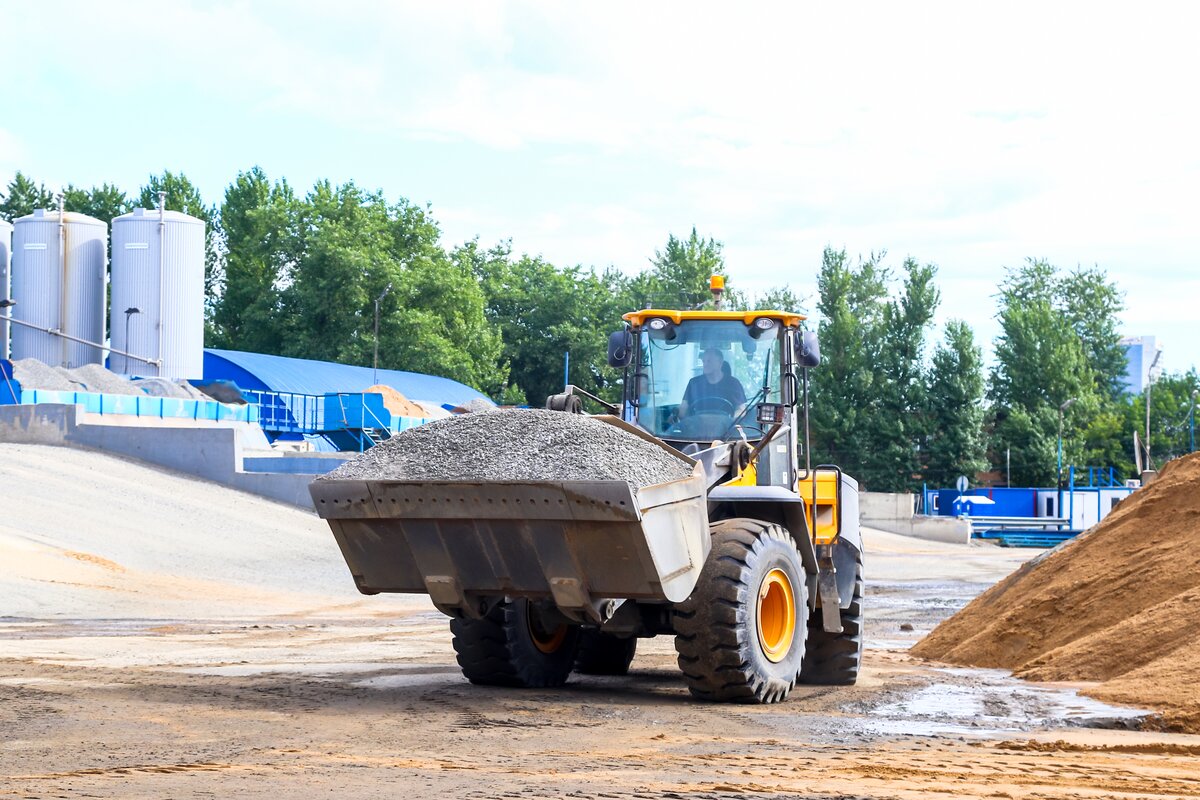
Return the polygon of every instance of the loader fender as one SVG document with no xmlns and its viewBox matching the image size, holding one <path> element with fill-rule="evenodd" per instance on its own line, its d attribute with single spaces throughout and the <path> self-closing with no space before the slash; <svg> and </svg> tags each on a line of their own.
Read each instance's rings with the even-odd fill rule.
<svg viewBox="0 0 1200 800">
<path fill-rule="evenodd" d="M 852 541 L 846 538 L 839 538 L 833 549 L 833 560 L 836 570 L 836 579 L 841 610 L 848 609 L 853 601 L 855 592 L 855 586 L 858 563 L 861 551 Z"/>
</svg>

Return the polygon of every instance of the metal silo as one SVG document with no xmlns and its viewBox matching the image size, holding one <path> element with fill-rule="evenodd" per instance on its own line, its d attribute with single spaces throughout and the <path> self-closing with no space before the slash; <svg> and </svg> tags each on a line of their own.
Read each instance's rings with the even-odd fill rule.
<svg viewBox="0 0 1200 800">
<path fill-rule="evenodd" d="M 72 367 L 101 363 L 106 321 L 106 277 L 107 225 L 102 221 L 82 214 L 38 209 L 32 214 L 14 220 L 10 294 L 16 304 L 11 310 L 12 319 L 26 324 L 11 323 L 11 358 L 16 359 L 32 357 L 50 365 Z"/>
<path fill-rule="evenodd" d="M 12 230 L 12 225 L 6 221 L 0 219 L 0 301 L 9 298 L 9 276 Z M 7 320 L 9 309 L 0 309 L 0 358 L 8 358 L 9 350 L 9 324 Z"/>
<path fill-rule="evenodd" d="M 111 345 L 114 351 L 123 351 L 130 356 L 112 354 L 109 367 L 116 372 L 181 379 L 200 378 L 203 373 L 205 226 L 203 220 L 178 212 L 160 210 L 137 209 L 114 219 L 112 224 L 111 321 Z"/>
</svg>

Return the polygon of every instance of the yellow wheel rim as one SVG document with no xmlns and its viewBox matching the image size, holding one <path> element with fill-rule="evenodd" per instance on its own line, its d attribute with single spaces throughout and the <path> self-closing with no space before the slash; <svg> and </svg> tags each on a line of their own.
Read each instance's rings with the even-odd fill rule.
<svg viewBox="0 0 1200 800">
<path fill-rule="evenodd" d="M 566 624 L 560 625 L 549 631 L 542 627 L 535 618 L 531 608 L 527 613 L 527 626 L 531 640 L 536 648 L 544 654 L 553 654 L 559 650 L 567 636 L 568 628 Z"/>
<path fill-rule="evenodd" d="M 791 648 L 796 629 L 796 611 L 795 594 L 790 580 L 786 573 L 779 569 L 773 569 L 764 578 L 759 590 L 757 606 L 757 626 L 760 645 L 767 659 L 776 663 L 783 660 Z"/>
</svg>

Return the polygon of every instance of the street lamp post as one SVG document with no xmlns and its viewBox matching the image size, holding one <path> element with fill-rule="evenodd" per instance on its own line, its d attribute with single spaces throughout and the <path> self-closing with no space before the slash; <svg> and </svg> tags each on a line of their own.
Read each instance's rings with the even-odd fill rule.
<svg viewBox="0 0 1200 800">
<path fill-rule="evenodd" d="M 129 334 L 130 326 L 130 320 L 132 315 L 141 313 L 140 309 L 136 307 L 129 307 L 124 311 L 125 317 L 125 333 L 123 347 L 127 354 L 130 350 Z M 124 372 L 126 375 L 131 374 L 129 368 L 129 356 L 125 355 L 125 368 Z"/>
<path fill-rule="evenodd" d="M 1070 398 L 1059 406 L 1058 411 L 1058 431 L 1057 454 L 1057 506 L 1056 511 L 1058 516 L 1062 518 L 1062 481 L 1063 459 L 1063 428 L 1064 414 L 1065 410 L 1075 403 L 1077 398 Z"/>
<path fill-rule="evenodd" d="M 378 297 L 374 300 L 374 346 L 373 369 L 373 385 L 378 385 L 378 353 L 379 331 L 379 315 L 380 303 L 392 289 L 392 285 L 390 282 Z"/>
<path fill-rule="evenodd" d="M 1158 350 L 1147 372 L 1145 407 L 1146 416 L 1145 429 L 1145 439 L 1143 444 L 1145 453 L 1145 467 L 1148 471 L 1153 469 L 1150 458 L 1151 456 L 1151 391 L 1153 382 L 1155 377 L 1154 371 L 1162 355 L 1162 351 Z"/>
<path fill-rule="evenodd" d="M 1200 390 L 1193 390 L 1191 397 L 1191 404 L 1189 412 L 1189 452 L 1196 452 L 1195 437 L 1195 411 L 1197 400 L 1197 395 L 1200 394 Z"/>
</svg>

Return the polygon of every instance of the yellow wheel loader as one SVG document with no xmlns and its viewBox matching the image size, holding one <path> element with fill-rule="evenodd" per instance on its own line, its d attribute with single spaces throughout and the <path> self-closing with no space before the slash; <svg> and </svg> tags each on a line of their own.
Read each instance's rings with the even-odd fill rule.
<svg viewBox="0 0 1200 800">
<path fill-rule="evenodd" d="M 625 326 L 609 337 L 608 363 L 624 373 L 622 401 L 612 405 L 572 387 L 548 399 L 548 409 L 580 414 L 587 396 L 610 412 L 597 418 L 671 451 L 692 467 L 688 477 L 636 489 L 625 481 L 317 481 L 310 487 L 316 509 L 329 523 L 360 591 L 426 593 L 451 620 L 454 645 L 463 674 L 473 683 L 519 687 L 562 686 L 571 673 L 622 674 L 628 670 L 639 638 L 673 634 L 681 671 L 693 696 L 712 701 L 767 703 L 783 701 L 796 683 L 854 684 L 863 650 L 863 576 L 856 482 L 833 466 L 810 465 L 808 425 L 808 373 L 820 360 L 815 334 L 802 330 L 803 315 L 776 311 L 644 310 L 624 315 Z"/>
</svg>

